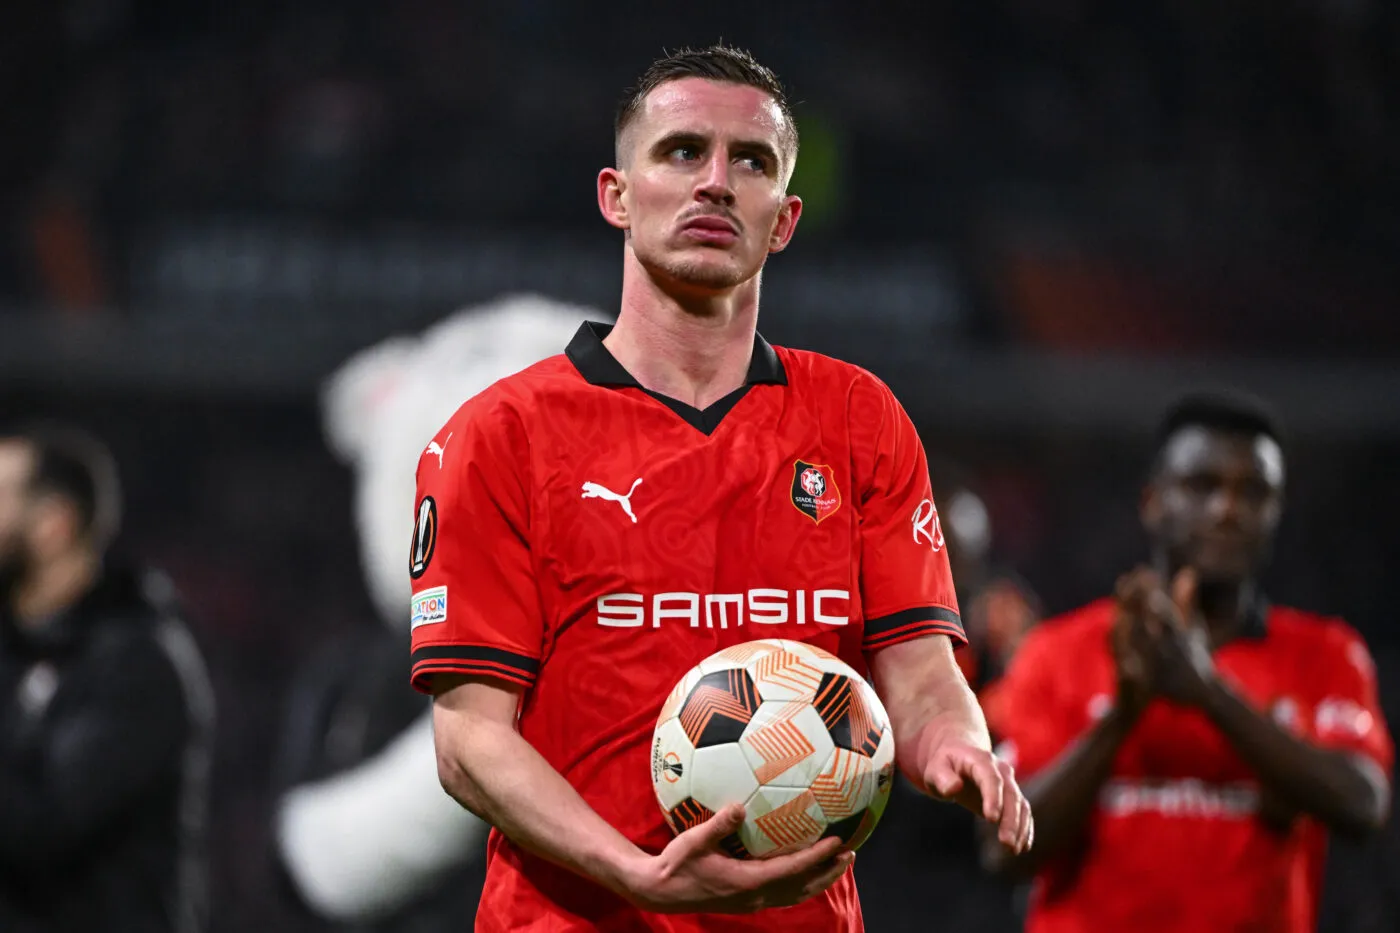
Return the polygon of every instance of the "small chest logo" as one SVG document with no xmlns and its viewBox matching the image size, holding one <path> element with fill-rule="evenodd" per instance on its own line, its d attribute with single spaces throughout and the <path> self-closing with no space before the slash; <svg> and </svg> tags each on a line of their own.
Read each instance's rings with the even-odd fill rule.
<svg viewBox="0 0 1400 933">
<path fill-rule="evenodd" d="M 828 465 L 810 463 L 799 460 L 794 463 L 794 476 L 791 489 L 791 501 L 797 509 L 818 524 L 838 510 L 842 500 L 831 469 Z"/>
</svg>

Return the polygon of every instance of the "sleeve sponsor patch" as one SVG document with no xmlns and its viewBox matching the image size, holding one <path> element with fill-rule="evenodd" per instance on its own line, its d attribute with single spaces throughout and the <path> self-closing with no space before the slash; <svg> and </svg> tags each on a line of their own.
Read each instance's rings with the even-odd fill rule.
<svg viewBox="0 0 1400 933">
<path fill-rule="evenodd" d="M 416 629 L 420 626 L 445 622 L 447 618 L 447 586 L 439 586 L 414 593 L 411 602 L 411 629 Z"/>
</svg>

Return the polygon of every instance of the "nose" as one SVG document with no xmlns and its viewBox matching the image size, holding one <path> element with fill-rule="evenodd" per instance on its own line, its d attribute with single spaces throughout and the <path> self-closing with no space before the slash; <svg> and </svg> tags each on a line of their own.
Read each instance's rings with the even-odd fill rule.
<svg viewBox="0 0 1400 933">
<path fill-rule="evenodd" d="M 1213 492 L 1208 501 L 1208 509 L 1211 519 L 1218 525 L 1238 526 L 1244 517 L 1244 500 L 1237 490 L 1233 489 L 1228 484 L 1220 487 Z"/>
<path fill-rule="evenodd" d="M 717 151 L 711 155 L 701 176 L 697 182 L 695 190 L 695 200 L 728 206 L 733 206 L 735 198 L 730 182 L 730 160 L 727 153 Z"/>
</svg>

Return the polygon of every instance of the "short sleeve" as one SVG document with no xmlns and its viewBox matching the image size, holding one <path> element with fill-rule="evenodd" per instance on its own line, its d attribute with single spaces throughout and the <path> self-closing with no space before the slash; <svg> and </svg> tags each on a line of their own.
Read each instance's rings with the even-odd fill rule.
<svg viewBox="0 0 1400 933">
<path fill-rule="evenodd" d="M 1070 703 L 1063 688 L 1066 671 L 1063 647 L 1056 635 L 1056 626 L 1043 624 L 1031 630 L 1023 640 L 1004 675 L 983 693 L 981 700 L 990 731 L 998 744 L 997 753 L 1025 776 L 1032 775 L 1050 763 L 1079 736 L 1085 725 L 1085 703 Z"/>
<path fill-rule="evenodd" d="M 945 541 L 932 492 L 924 447 L 909 417 L 887 387 L 871 377 L 853 387 L 851 409 L 852 442 L 858 473 L 863 479 L 859 493 L 861 593 L 865 617 L 863 648 L 872 652 L 907 640 L 932 635 L 947 635 L 956 646 L 967 644 L 957 604 Z"/>
<path fill-rule="evenodd" d="M 1311 698 L 1312 714 L 1309 730 L 1313 741 L 1324 747 L 1355 752 L 1370 758 L 1388 774 L 1393 762 L 1394 749 L 1380 705 L 1374 661 L 1362 638 L 1350 627 L 1340 623 L 1335 623 L 1315 648 L 1310 665 L 1316 690 Z"/>
<path fill-rule="evenodd" d="M 528 457 L 524 432 L 515 413 L 506 406 L 478 398 L 466 404 L 424 451 L 417 468 L 417 500 L 409 565 L 412 582 L 411 621 L 412 633 L 411 680 L 415 689 L 431 694 L 433 674 L 452 674 L 489 677 L 527 687 L 532 686 L 538 671 L 544 627 L 531 554 Z"/>
</svg>

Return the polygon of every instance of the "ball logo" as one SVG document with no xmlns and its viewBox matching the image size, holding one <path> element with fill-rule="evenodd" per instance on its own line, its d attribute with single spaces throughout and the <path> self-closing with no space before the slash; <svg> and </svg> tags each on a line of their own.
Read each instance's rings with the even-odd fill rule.
<svg viewBox="0 0 1400 933">
<path fill-rule="evenodd" d="M 684 768 L 676 752 L 671 751 L 666 753 L 663 759 L 661 770 L 661 777 L 669 783 L 675 783 L 683 776 Z"/>
<path fill-rule="evenodd" d="M 945 541 L 936 507 L 932 499 L 924 498 L 917 506 L 912 517 L 912 537 L 915 544 L 925 543 L 936 552 L 944 546 Z"/>
<path fill-rule="evenodd" d="M 809 463 L 799 460 L 794 463 L 794 476 L 790 493 L 792 503 L 801 512 L 819 524 L 840 508 L 841 496 L 834 480 L 834 474 L 829 465 Z"/>
</svg>

